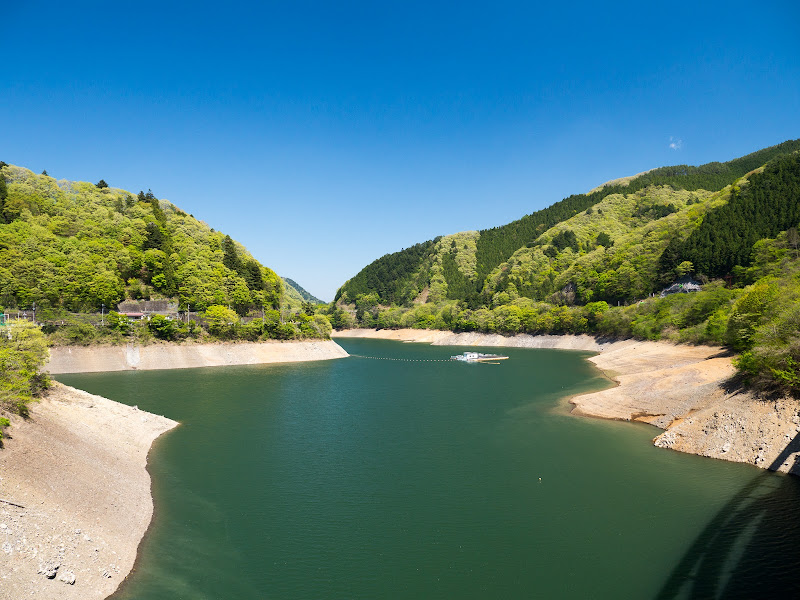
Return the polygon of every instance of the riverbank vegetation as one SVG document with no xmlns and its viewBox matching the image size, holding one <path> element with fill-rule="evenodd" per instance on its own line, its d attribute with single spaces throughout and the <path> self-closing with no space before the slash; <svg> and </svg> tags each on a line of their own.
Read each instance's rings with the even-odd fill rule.
<svg viewBox="0 0 800 600">
<path fill-rule="evenodd" d="M 10 421 L 5 415 L 9 413 L 27 416 L 29 403 L 49 387 L 49 377 L 40 371 L 48 357 L 47 343 L 39 327 L 27 321 L 14 320 L 1 324 L 0 329 L 0 447 L 2 447 L 3 429 L 9 425 Z"/>
<path fill-rule="evenodd" d="M 375 261 L 342 286 L 327 311 L 334 327 L 427 328 L 482 332 L 546 334 L 587 333 L 606 336 L 723 345 L 740 354 L 735 362 L 742 375 L 754 386 L 800 394 L 800 256 L 800 141 L 795 140 L 725 163 L 711 163 L 699 167 L 679 166 L 656 169 L 621 184 L 616 183 L 577 195 L 501 228 L 440 237 Z M 396 280 L 369 283 L 388 273 L 398 273 Z"/>
</svg>

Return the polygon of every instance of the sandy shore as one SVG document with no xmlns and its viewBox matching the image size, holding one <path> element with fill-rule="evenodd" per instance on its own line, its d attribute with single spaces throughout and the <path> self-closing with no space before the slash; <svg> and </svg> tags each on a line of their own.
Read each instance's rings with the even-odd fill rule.
<svg viewBox="0 0 800 600">
<path fill-rule="evenodd" d="M 322 360 L 348 357 L 347 353 L 333 340 L 300 341 L 249 343 L 182 344 L 154 344 L 146 346 L 100 346 L 80 347 L 76 346 L 56 347 L 50 349 L 50 360 L 44 369 L 53 374 L 134 370 L 154 370 L 307 361 Z"/>
<path fill-rule="evenodd" d="M 728 391 L 727 386 L 735 372 L 730 356 L 720 348 L 627 340 L 618 341 L 598 339 L 591 336 L 505 336 L 489 334 L 418 330 L 359 330 L 334 332 L 333 337 L 358 337 L 449 345 L 566 349 L 594 351 L 599 354 L 588 359 L 619 385 L 613 388 L 571 398 L 575 414 L 609 419 L 643 421 L 665 431 L 653 439 L 656 446 L 721 459 L 752 464 L 759 467 L 800 474 L 800 403 L 790 398 L 765 400 L 752 393 L 734 388 Z"/>
<path fill-rule="evenodd" d="M 54 382 L 54 388 L 48 398 L 32 405 L 30 419 L 15 418 L 0 457 L 0 567 L 0 598 L 8 600 L 25 598 L 91 600 L 104 598 L 114 592 L 133 566 L 138 546 L 151 520 L 153 508 L 149 475 L 145 468 L 151 443 L 164 432 L 176 426 L 176 422 Z"/>
</svg>

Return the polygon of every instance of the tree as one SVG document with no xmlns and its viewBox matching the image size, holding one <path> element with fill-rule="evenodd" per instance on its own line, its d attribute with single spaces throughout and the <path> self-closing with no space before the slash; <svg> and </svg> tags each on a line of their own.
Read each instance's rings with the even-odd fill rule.
<svg viewBox="0 0 800 600">
<path fill-rule="evenodd" d="M 682 262 L 676 267 L 675 272 L 679 278 L 694 272 L 694 266 L 692 262 L 687 260 Z"/>
<path fill-rule="evenodd" d="M 4 217 L 5 202 L 8 195 L 7 188 L 4 176 L 0 173 L 0 223 L 6 222 L 5 215 Z"/>
<path fill-rule="evenodd" d="M 223 241 L 223 253 L 224 251 L 223 263 L 226 267 L 237 273 L 239 273 L 241 269 L 240 261 L 232 238 L 228 235 L 226 235 Z"/>
<path fill-rule="evenodd" d="M 158 224 L 154 222 L 151 222 L 146 225 L 146 233 L 147 237 L 142 246 L 142 250 L 155 249 L 161 250 L 164 243 L 164 235 Z"/>
<path fill-rule="evenodd" d="M 155 314 L 151 316 L 148 322 L 148 328 L 152 334 L 161 339 L 169 341 L 175 339 L 178 330 L 176 322 L 162 315 Z"/>
<path fill-rule="evenodd" d="M 41 175 L 45 176 L 49 176 L 49 175 L 46 170 L 46 169 L 42 171 Z"/>
<path fill-rule="evenodd" d="M 27 320 L 13 320 L 8 325 L 10 338 L 5 335 L 0 336 L 0 408 L 27 416 L 27 405 L 34 397 L 39 395 L 49 384 L 49 379 L 46 373 L 40 373 L 41 368 L 47 360 L 49 353 L 44 335 L 39 327 Z"/>
<path fill-rule="evenodd" d="M 102 179 L 100 181 L 95 184 L 97 188 L 101 189 L 109 187 L 107 183 Z"/>
<path fill-rule="evenodd" d="M 106 318 L 107 327 L 111 329 L 116 330 L 125 335 L 130 334 L 130 322 L 127 316 L 111 310 Z"/>
<path fill-rule="evenodd" d="M 596 245 L 602 246 L 606 248 L 610 248 L 614 243 L 608 233 L 604 232 L 599 232 L 596 238 Z"/>
<path fill-rule="evenodd" d="M 213 305 L 208 307 L 205 313 L 205 319 L 208 325 L 209 332 L 219 337 L 227 338 L 235 336 L 235 329 L 239 322 L 239 318 L 235 311 L 221 305 Z"/>
<path fill-rule="evenodd" d="M 800 235 L 796 227 L 792 227 L 786 231 L 787 243 L 793 247 L 796 254 L 799 244 L 800 246 Z"/>
</svg>

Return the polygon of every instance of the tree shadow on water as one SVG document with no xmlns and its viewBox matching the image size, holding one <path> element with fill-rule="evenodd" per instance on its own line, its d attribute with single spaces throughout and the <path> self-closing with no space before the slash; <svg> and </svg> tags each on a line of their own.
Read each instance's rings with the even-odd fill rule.
<svg viewBox="0 0 800 600">
<path fill-rule="evenodd" d="M 656 598 L 662 600 L 800 598 L 800 478 L 766 471 L 753 477 L 716 515 L 700 534 L 667 579 Z M 791 454 L 800 450 L 800 433 L 787 446 L 768 469 L 775 470 L 787 460 Z M 800 465 L 796 462 L 790 471 L 796 475 L 800 474 Z"/>
</svg>

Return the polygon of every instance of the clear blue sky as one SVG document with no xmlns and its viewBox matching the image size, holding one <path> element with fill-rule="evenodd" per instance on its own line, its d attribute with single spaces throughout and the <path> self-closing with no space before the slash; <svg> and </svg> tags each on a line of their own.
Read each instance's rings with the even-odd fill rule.
<svg viewBox="0 0 800 600">
<path fill-rule="evenodd" d="M 377 257 L 438 235 L 503 224 L 610 179 L 665 165 L 726 160 L 800 135 L 800 8 L 796 0 L 753 2 L 590 2 L 586 3 L 482 2 L 85 2 L 12 2 L 3 6 L 0 31 L 0 159 L 60 178 L 106 182 L 133 192 L 148 189 L 245 244 L 258 260 L 328 301 L 343 282 Z"/>
</svg>

